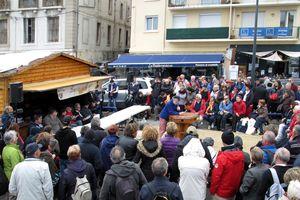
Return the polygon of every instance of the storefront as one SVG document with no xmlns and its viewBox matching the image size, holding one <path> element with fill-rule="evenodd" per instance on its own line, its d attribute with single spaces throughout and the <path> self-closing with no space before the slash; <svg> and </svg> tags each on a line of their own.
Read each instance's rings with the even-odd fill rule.
<svg viewBox="0 0 300 200">
<path fill-rule="evenodd" d="M 108 64 L 110 69 L 115 69 L 118 73 L 115 74 L 123 74 L 126 78 L 126 74 L 133 72 L 135 76 L 159 76 L 164 78 L 170 76 L 174 78 L 183 73 L 189 76 L 190 75 L 202 76 L 203 75 L 210 76 L 211 74 L 215 74 L 220 75 L 222 72 L 223 54 L 191 54 L 183 55 L 185 54 L 175 55 L 134 55 L 127 54 L 123 55 L 120 55 L 118 59 L 113 62 Z"/>
</svg>

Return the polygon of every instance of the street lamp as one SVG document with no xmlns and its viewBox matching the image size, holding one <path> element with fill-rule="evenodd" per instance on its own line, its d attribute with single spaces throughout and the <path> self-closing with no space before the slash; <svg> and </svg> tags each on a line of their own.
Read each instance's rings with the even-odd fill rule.
<svg viewBox="0 0 300 200">
<path fill-rule="evenodd" d="M 254 88 L 255 86 L 255 73 L 256 59 L 257 39 L 257 28 L 258 18 L 259 0 L 256 0 L 256 8 L 255 17 L 254 32 L 253 47 L 252 56 L 252 60 L 251 77 L 251 83 Z"/>
</svg>

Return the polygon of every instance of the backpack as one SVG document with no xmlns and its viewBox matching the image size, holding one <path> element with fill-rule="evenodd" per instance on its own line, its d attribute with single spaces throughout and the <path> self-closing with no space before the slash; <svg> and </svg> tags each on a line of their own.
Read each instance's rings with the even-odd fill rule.
<svg viewBox="0 0 300 200">
<path fill-rule="evenodd" d="M 284 191 L 283 186 L 280 184 L 278 176 L 275 169 L 274 168 L 270 168 L 271 174 L 272 174 L 273 182 L 274 182 L 273 184 L 268 190 L 265 195 L 265 200 L 277 200 L 283 196 L 285 192 Z"/>
<path fill-rule="evenodd" d="M 87 179 L 87 178 L 85 174 L 83 178 L 76 177 L 76 183 L 74 192 L 72 196 L 72 199 L 75 200 L 91 200 L 92 198 L 92 192 L 90 186 L 90 184 Z"/>
<path fill-rule="evenodd" d="M 265 164 L 273 165 L 272 164 L 274 158 L 274 155 L 275 153 L 267 149 L 262 150 L 266 153 L 267 153 L 268 157 L 268 163 Z"/>
<path fill-rule="evenodd" d="M 107 174 L 112 175 L 115 177 L 116 177 L 115 184 L 116 199 L 119 200 L 124 200 L 128 199 L 133 200 L 137 200 L 139 195 L 139 186 L 134 178 L 132 174 L 126 177 L 121 177 L 111 170 L 110 169 L 107 173 Z"/>
<path fill-rule="evenodd" d="M 8 188 L 9 182 L 7 178 L 1 165 L 0 166 L 0 196 L 6 194 L 8 192 Z"/>
<path fill-rule="evenodd" d="M 148 183 L 150 184 L 147 185 L 149 189 L 154 196 L 153 196 L 152 200 L 172 200 L 171 196 L 169 195 L 170 193 L 171 195 L 176 188 L 176 185 L 174 185 L 174 187 L 169 194 L 168 193 L 169 192 L 158 191 L 154 188 L 152 184 Z"/>
</svg>

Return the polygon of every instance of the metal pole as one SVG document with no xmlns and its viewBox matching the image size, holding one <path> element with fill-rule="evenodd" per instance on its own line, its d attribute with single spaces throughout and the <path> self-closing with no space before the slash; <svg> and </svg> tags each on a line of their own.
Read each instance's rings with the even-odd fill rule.
<svg viewBox="0 0 300 200">
<path fill-rule="evenodd" d="M 257 39 L 257 29 L 258 17 L 259 1 L 260 0 L 256 0 L 256 7 L 255 18 L 254 31 L 253 48 L 252 60 L 251 77 L 251 83 L 254 88 L 255 86 L 255 71 L 256 59 Z"/>
</svg>

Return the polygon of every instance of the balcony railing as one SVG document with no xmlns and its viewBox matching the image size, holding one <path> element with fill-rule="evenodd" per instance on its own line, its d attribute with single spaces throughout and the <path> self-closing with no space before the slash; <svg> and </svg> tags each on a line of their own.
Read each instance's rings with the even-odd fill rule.
<svg viewBox="0 0 300 200">
<path fill-rule="evenodd" d="M 10 8 L 10 1 L 8 0 L 0 0 L 0 10 L 5 10 Z"/>
<path fill-rule="evenodd" d="M 45 7 L 59 6 L 63 6 L 63 0 L 43 0 L 43 2 L 42 6 Z"/>
<path fill-rule="evenodd" d="M 199 39 L 225 39 L 229 37 L 229 27 L 215 27 L 211 28 L 193 28 L 171 29 L 167 29 L 166 40 L 180 40 Z"/>
<path fill-rule="evenodd" d="M 19 0 L 19 8 L 37 8 L 38 6 L 38 0 Z"/>
<path fill-rule="evenodd" d="M 257 30 L 257 37 L 260 39 L 294 39 L 299 38 L 299 27 L 259 27 Z M 234 29 L 232 33 L 231 34 L 231 39 L 246 39 L 253 38 L 254 34 L 254 28 L 252 27 L 244 27 L 242 28 Z"/>
</svg>

